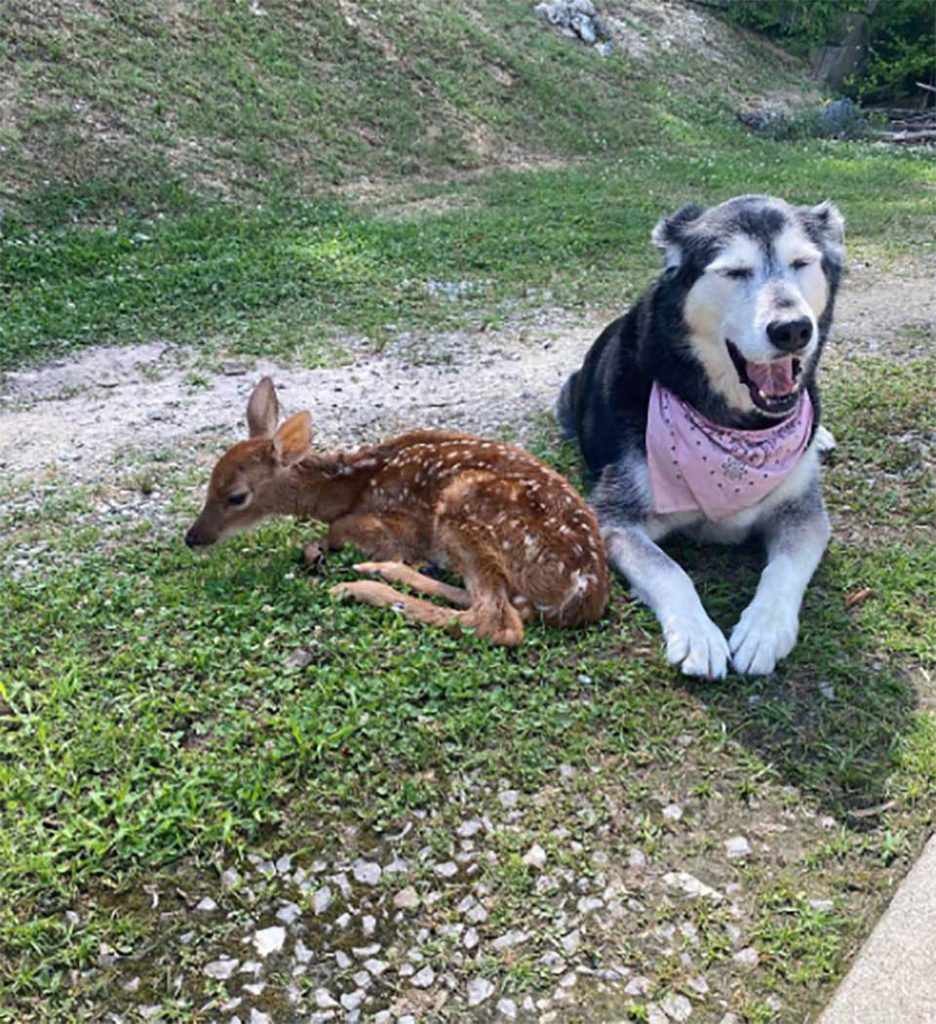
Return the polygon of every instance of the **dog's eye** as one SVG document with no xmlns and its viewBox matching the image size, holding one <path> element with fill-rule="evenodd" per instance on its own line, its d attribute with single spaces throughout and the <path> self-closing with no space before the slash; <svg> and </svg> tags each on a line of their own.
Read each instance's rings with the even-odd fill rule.
<svg viewBox="0 0 936 1024">
<path fill-rule="evenodd" d="M 808 266 L 814 261 L 804 258 L 793 260 L 790 265 L 793 270 L 801 270 Z"/>
<path fill-rule="evenodd" d="M 242 506 L 246 502 L 248 495 L 246 492 L 231 494 L 227 499 L 227 504 L 230 506 Z"/>
<path fill-rule="evenodd" d="M 750 279 L 753 274 L 753 269 L 740 267 L 738 268 L 727 269 L 723 271 L 724 276 L 734 280 L 743 280 Z"/>
</svg>

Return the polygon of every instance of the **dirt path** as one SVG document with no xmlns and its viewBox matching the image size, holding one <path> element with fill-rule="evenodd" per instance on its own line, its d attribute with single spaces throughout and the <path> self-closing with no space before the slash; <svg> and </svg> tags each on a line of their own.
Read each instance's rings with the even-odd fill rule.
<svg viewBox="0 0 936 1024">
<path fill-rule="evenodd" d="M 8 373 L 0 386 L 0 468 L 6 477 L 30 477 L 51 467 L 78 480 L 105 476 L 116 455 L 127 449 L 153 450 L 202 436 L 240 437 L 248 392 L 263 373 L 273 375 L 288 411 L 311 407 L 319 438 L 326 443 L 368 440 L 413 426 L 442 426 L 487 433 L 507 429 L 522 441 L 551 408 L 563 379 L 576 366 L 608 316 L 595 311 L 576 317 L 564 311 L 547 309 L 496 332 L 459 331 L 435 336 L 410 349 L 398 342 L 377 354 L 361 343 L 351 345 L 352 363 L 336 368 L 310 370 L 285 368 L 263 359 L 216 374 L 195 366 L 195 354 L 158 343 L 86 350 L 75 357 L 32 370 Z M 846 349 L 879 354 L 909 332 L 925 341 L 936 329 L 936 306 L 930 269 L 922 264 L 886 271 L 860 264 L 853 267 L 841 297 L 829 362 Z"/>
</svg>

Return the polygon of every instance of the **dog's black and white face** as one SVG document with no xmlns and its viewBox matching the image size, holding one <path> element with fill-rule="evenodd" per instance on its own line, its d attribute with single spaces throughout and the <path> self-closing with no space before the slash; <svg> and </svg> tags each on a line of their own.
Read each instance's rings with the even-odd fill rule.
<svg viewBox="0 0 936 1024">
<path fill-rule="evenodd" d="M 843 253 L 843 219 L 831 203 L 796 208 L 779 199 L 761 196 L 741 196 L 706 211 L 691 205 L 657 224 L 652 240 L 665 251 L 666 276 L 677 281 L 686 344 L 705 371 L 710 388 L 736 413 L 781 417 L 790 412 L 811 377 L 830 322 Z"/>
</svg>

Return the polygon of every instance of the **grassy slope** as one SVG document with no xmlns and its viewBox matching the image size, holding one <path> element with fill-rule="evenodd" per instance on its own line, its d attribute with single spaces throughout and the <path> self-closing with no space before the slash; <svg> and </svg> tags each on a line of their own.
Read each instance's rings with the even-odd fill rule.
<svg viewBox="0 0 936 1024">
<path fill-rule="evenodd" d="M 354 7 L 353 28 L 330 2 L 273 9 L 266 18 L 251 14 L 247 5 L 201 5 L 192 21 L 173 20 L 155 3 L 124 20 L 75 12 L 49 20 L 35 4 L 22 3 L 0 29 L 3 63 L 18 113 L 0 158 L 0 181 L 8 182 L 11 204 L 0 248 L 0 273 L 7 309 L 0 328 L 0 368 L 88 343 L 160 336 L 247 352 L 272 352 L 309 361 L 328 356 L 327 340 L 342 330 L 363 332 L 379 343 L 389 322 L 428 326 L 504 316 L 534 290 L 548 290 L 563 304 L 618 301 L 640 289 L 656 259 L 645 241 L 649 223 L 687 199 L 720 199 L 740 191 L 771 191 L 805 201 L 832 194 L 847 208 L 853 240 L 904 237 L 929 198 L 932 166 L 909 155 L 838 146 L 787 147 L 747 137 L 731 122 L 731 105 L 747 91 L 791 85 L 797 66 L 750 40 L 719 62 L 676 49 L 655 62 L 618 54 L 606 60 L 532 24 L 526 4 L 479 3 L 480 15 L 465 17 L 438 3 L 384 5 L 379 20 Z M 326 194 L 329 183 L 374 173 L 401 182 L 396 194 L 475 202 L 434 218 L 384 217 Z M 465 186 L 445 181 L 447 174 L 488 161 L 555 159 L 589 159 L 582 166 L 496 175 Z M 428 293 L 429 278 L 470 283 L 457 304 Z M 726 28 L 713 45 L 716 55 L 736 38 Z"/>
<path fill-rule="evenodd" d="M 602 627 L 573 637 L 536 630 L 518 655 L 407 628 L 393 618 L 337 605 L 306 582 L 293 554 L 299 530 L 273 525 L 221 555 L 196 562 L 163 534 L 111 537 L 93 520 L 98 494 L 52 487 L 39 523 L 7 494 L 1 554 L 11 567 L 21 544 L 55 550 L 42 571 L 1 578 L 3 616 L 17 628 L 0 630 L 0 949 L 0 987 L 39 1018 L 97 993 L 64 995 L 68 969 L 92 962 L 101 941 L 132 945 L 142 927 L 133 913 L 113 907 L 100 885 L 130 888 L 186 853 L 200 865 L 262 843 L 273 849 L 332 820 L 385 824 L 457 790 L 471 774 L 539 787 L 562 761 L 606 767 L 596 778 L 636 807 L 680 772 L 675 737 L 690 736 L 697 797 L 742 809 L 768 786 L 798 786 L 796 800 L 837 816 L 840 827 L 779 874 L 750 869 L 762 905 L 757 934 L 769 968 L 742 989 L 746 1020 L 771 1020 L 765 995 L 778 991 L 792 1012 L 819 1001 L 873 908 L 931 822 L 936 750 L 932 719 L 913 708 L 936 645 L 927 598 L 933 565 L 930 488 L 915 439 L 929 407 L 916 382 L 933 378 L 933 361 L 855 361 L 829 385 L 829 417 L 844 444 L 829 490 L 840 534 L 808 595 L 803 641 L 774 680 L 685 686 L 661 663 L 653 619 L 618 593 Z M 152 3 L 116 17 L 16 1 L 0 29 L 3 80 L 15 85 L 16 123 L 1 122 L 8 215 L 0 245 L 0 283 L 8 305 L 0 329 L 0 367 L 92 342 L 166 335 L 184 342 L 319 360 L 336 331 L 362 331 L 379 340 L 388 321 L 410 329 L 507 315 L 547 288 L 560 304 L 617 304 L 645 282 L 656 262 L 646 237 L 654 218 L 686 200 L 765 190 L 806 202 L 833 195 L 849 217 L 851 247 L 902 257 L 919 247 L 932 204 L 933 166 L 909 154 L 831 143 L 782 145 L 742 135 L 727 115 L 739 88 L 789 85 L 797 69 L 752 41 L 737 43 L 733 63 L 715 66 L 675 51 L 663 63 L 597 56 L 530 25 L 526 3 L 478 3 L 471 18 L 452 13 L 450 4 L 385 3 L 379 23 L 350 8 L 357 30 L 329 3 L 273 6 L 260 18 L 245 5 L 202 4 L 184 23 Z M 755 578 L 756 559 L 736 561 L 728 584 L 724 552 L 682 550 L 717 621 L 730 626 Z M 192 473 L 178 464 L 146 462 L 145 471 L 178 499 L 180 523 L 191 510 Z M 484 162 L 560 157 L 576 163 L 452 182 L 451 175 Z M 363 174 L 392 179 L 368 206 L 322 189 Z M 311 639 L 321 658 L 311 675 L 283 668 L 284 654 Z M 428 295 L 427 278 L 474 282 L 456 307 Z M 804 903 L 803 891 L 834 894 L 836 914 L 819 916 Z M 846 614 L 841 596 L 868 585 L 876 598 Z M 399 215 L 411 199 L 438 201 L 441 214 Z M 572 470 L 572 458 L 544 433 L 544 455 Z M 492 879 L 511 923 L 510 879 Z M 648 838 L 631 824 L 618 837 L 622 849 Z M 848 811 L 892 802 L 881 815 L 853 820 Z M 81 927 L 65 924 L 61 910 L 81 903 Z M 342 578 L 348 559 L 329 562 L 326 579 Z M 887 541 L 866 542 L 883 523 Z"/>
</svg>

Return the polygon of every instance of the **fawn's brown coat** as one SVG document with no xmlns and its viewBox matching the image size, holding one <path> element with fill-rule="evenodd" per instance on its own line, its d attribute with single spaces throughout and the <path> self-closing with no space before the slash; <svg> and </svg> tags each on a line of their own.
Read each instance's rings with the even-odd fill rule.
<svg viewBox="0 0 936 1024">
<path fill-rule="evenodd" d="M 603 544 L 594 514 L 570 484 L 554 471 L 517 446 L 456 433 L 422 430 L 350 452 L 311 451 L 311 420 L 307 411 L 293 416 L 277 428 L 279 406 L 272 380 L 264 378 L 255 389 L 247 406 L 251 439 L 234 445 L 215 465 L 203 510 L 185 538 L 191 548 L 211 544 L 273 514 L 292 514 L 329 523 L 325 546 L 333 550 L 354 543 L 371 561 L 355 568 L 460 606 L 459 612 L 400 592 L 383 582 L 364 580 L 340 584 L 331 590 L 372 604 L 396 607 L 411 619 L 442 626 L 466 626 L 502 645 L 517 645 L 523 638 L 523 623 L 537 615 L 553 626 L 577 626 L 597 621 L 608 602 L 608 576 Z M 431 579 L 406 565 L 426 560 L 453 571 L 464 579 L 464 590 Z"/>
</svg>

